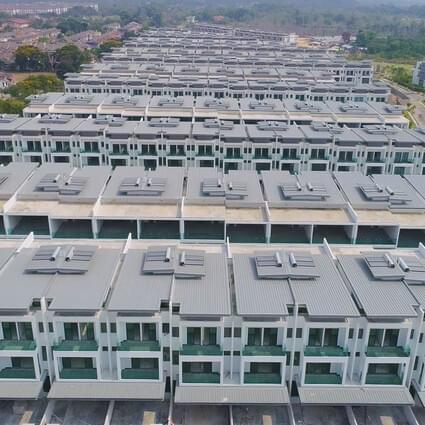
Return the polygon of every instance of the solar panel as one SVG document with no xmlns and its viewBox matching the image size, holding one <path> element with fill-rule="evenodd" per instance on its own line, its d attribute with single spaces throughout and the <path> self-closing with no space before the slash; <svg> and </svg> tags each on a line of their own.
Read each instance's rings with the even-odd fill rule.
<svg viewBox="0 0 425 425">
<path fill-rule="evenodd" d="M 41 246 L 36 252 L 27 266 L 25 270 L 27 273 L 40 274 L 83 274 L 88 271 L 91 261 L 96 251 L 96 247 L 86 246 Z"/>
<path fill-rule="evenodd" d="M 303 186 L 298 180 L 293 183 L 283 183 L 280 187 L 284 198 L 292 200 L 307 201 L 322 201 L 330 196 L 325 186 L 315 184 L 308 182 Z"/>
<path fill-rule="evenodd" d="M 226 199 L 233 200 L 237 200 L 244 199 L 248 195 L 246 183 L 242 182 L 234 181 L 227 181 L 225 189 L 225 193 Z"/>
<path fill-rule="evenodd" d="M 129 177 L 123 179 L 119 188 L 120 195 L 131 196 L 160 196 L 165 190 L 167 180 L 166 178 L 152 177 Z"/>
<path fill-rule="evenodd" d="M 384 280 L 388 281 L 395 280 L 401 280 L 405 275 L 399 264 L 396 263 L 392 256 L 388 253 L 365 253 L 364 256 L 364 261 L 367 267 L 371 273 L 373 278 L 379 280 Z"/>
<path fill-rule="evenodd" d="M 150 274 L 172 274 L 174 271 L 174 257 L 175 253 L 173 248 L 169 247 L 149 247 L 146 253 L 145 252 L 142 268 L 142 272 Z"/>
<path fill-rule="evenodd" d="M 42 177 L 42 178 L 36 186 L 35 190 L 46 192 L 58 192 L 59 190 L 60 184 L 62 183 L 63 177 L 59 174 L 49 173 Z"/>
<path fill-rule="evenodd" d="M 81 193 L 81 192 L 84 188 L 88 180 L 87 178 L 83 177 L 72 176 L 67 180 L 60 186 L 59 191 L 60 195 L 77 195 Z"/>
<path fill-rule="evenodd" d="M 314 259 L 310 253 L 306 252 L 291 252 L 288 254 L 289 268 L 289 277 L 294 280 L 299 279 L 313 279 L 320 276 L 316 267 Z"/>
<path fill-rule="evenodd" d="M 283 253 L 279 251 L 273 252 L 257 253 L 254 258 L 255 265 L 258 278 L 266 279 L 283 279 L 288 278 L 288 269 L 287 265 L 283 261 Z"/>
<path fill-rule="evenodd" d="M 202 181 L 202 191 L 204 195 L 215 197 L 224 197 L 225 195 L 225 186 L 223 181 L 219 178 L 207 178 Z"/>
<path fill-rule="evenodd" d="M 182 250 L 179 255 L 178 264 L 176 264 L 175 273 L 175 278 L 199 278 L 205 275 L 205 256 L 204 252 L 200 251 L 190 251 Z"/>
<path fill-rule="evenodd" d="M 405 274 L 404 280 L 407 284 L 412 285 L 425 285 L 425 259 L 420 259 L 416 256 L 403 256 L 398 258 L 398 263 L 401 268 Z"/>
<path fill-rule="evenodd" d="M 385 186 L 384 188 L 377 184 L 367 184 L 365 185 L 360 185 L 359 188 L 361 192 L 366 199 L 370 201 L 379 202 L 388 202 L 392 205 L 396 205 L 405 204 L 412 201 L 407 194 L 401 190 L 395 189 L 389 186 Z"/>
</svg>

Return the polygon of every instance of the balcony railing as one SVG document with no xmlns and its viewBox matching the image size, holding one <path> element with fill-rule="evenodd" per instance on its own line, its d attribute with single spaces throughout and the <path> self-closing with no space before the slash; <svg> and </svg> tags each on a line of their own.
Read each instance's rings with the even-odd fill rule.
<svg viewBox="0 0 425 425">
<path fill-rule="evenodd" d="M 84 153 L 89 154 L 93 153 L 94 154 L 99 154 L 100 152 L 99 148 L 95 148 L 87 149 L 82 148 L 81 150 L 80 148 L 80 153 Z"/>
<path fill-rule="evenodd" d="M 327 357 L 325 356 L 333 357 L 343 357 L 348 356 L 348 353 L 344 348 L 336 346 L 306 346 L 304 351 L 304 355 L 307 356 Z"/>
<path fill-rule="evenodd" d="M 398 375 L 392 374 L 367 374 L 365 383 L 367 384 L 374 385 L 400 385 L 402 384 L 402 380 Z"/>
<path fill-rule="evenodd" d="M 410 164 L 414 162 L 414 159 L 406 158 L 394 158 L 394 163 L 399 164 Z"/>
<path fill-rule="evenodd" d="M 183 383 L 193 383 L 197 384 L 201 383 L 210 384 L 219 384 L 220 382 L 220 377 L 219 373 L 210 372 L 210 373 L 202 373 L 186 372 L 188 373 L 183 373 Z"/>
<path fill-rule="evenodd" d="M 285 350 L 280 346 L 245 346 L 243 350 L 242 355 L 247 356 L 285 356 L 286 354 Z"/>
<path fill-rule="evenodd" d="M 337 161 L 339 163 L 357 163 L 358 159 L 359 158 L 354 157 L 352 158 L 338 158 Z"/>
<path fill-rule="evenodd" d="M 158 380 L 159 378 L 159 370 L 157 369 L 149 369 L 131 368 L 127 368 L 122 370 L 121 375 L 122 379 L 141 379 Z"/>
<path fill-rule="evenodd" d="M 281 379 L 281 375 L 278 373 L 253 373 L 248 372 L 244 373 L 244 383 L 247 384 L 281 384 L 282 380 Z"/>
<path fill-rule="evenodd" d="M 401 347 L 367 347 L 366 356 L 371 357 L 409 357 L 410 355 L 410 350 L 409 348 Z"/>
<path fill-rule="evenodd" d="M 18 351 L 31 351 L 36 349 L 37 345 L 35 341 L 29 340 L 0 340 L 0 350 L 3 351 L 7 350 Z"/>
<path fill-rule="evenodd" d="M 98 345 L 95 340 L 63 340 L 58 344 L 53 346 L 53 351 L 98 351 Z"/>
<path fill-rule="evenodd" d="M 52 148 L 51 151 L 53 153 L 69 153 L 71 152 L 71 148 L 69 147 L 65 148 Z"/>
<path fill-rule="evenodd" d="M 61 379 L 76 379 L 80 380 L 91 379 L 97 379 L 97 372 L 95 368 L 65 368 L 61 370 L 59 374 Z"/>
<path fill-rule="evenodd" d="M 129 340 L 125 340 L 120 343 L 117 347 L 117 351 L 160 351 L 160 345 L 158 341 L 145 341 Z"/>
<path fill-rule="evenodd" d="M 35 370 L 31 368 L 30 368 L 7 367 L 1 370 L 0 371 L 0 379 L 35 379 Z"/>
<path fill-rule="evenodd" d="M 196 355 L 217 356 L 224 354 L 219 345 L 192 345 L 184 344 L 180 352 L 183 355 Z"/>
<path fill-rule="evenodd" d="M 306 374 L 305 377 L 305 384 L 324 385 L 338 385 L 342 383 L 342 381 L 341 377 L 337 374 Z"/>
<path fill-rule="evenodd" d="M 129 154 L 129 152 L 127 151 L 110 151 L 109 154 L 109 156 L 128 156 Z"/>
<path fill-rule="evenodd" d="M 28 147 L 26 148 L 22 148 L 22 152 L 27 153 L 40 153 L 42 152 L 42 148 L 40 147 L 32 147 L 28 148 Z"/>
<path fill-rule="evenodd" d="M 294 155 L 282 155 L 281 159 L 284 160 L 300 160 L 300 156 Z"/>
<path fill-rule="evenodd" d="M 137 153 L 138 156 L 158 156 L 158 152 L 156 150 L 152 151 L 144 151 L 142 150 Z"/>
</svg>

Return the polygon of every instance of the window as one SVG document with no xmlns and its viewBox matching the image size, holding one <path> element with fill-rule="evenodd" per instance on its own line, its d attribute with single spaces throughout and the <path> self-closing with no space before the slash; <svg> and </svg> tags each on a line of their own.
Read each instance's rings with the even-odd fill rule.
<svg viewBox="0 0 425 425">
<path fill-rule="evenodd" d="M 287 331 L 287 338 L 292 338 L 293 332 L 292 328 L 288 328 Z"/>
<path fill-rule="evenodd" d="M 236 338 L 240 338 L 241 336 L 241 328 L 237 327 L 239 328 L 234 328 L 234 337 Z"/>
<path fill-rule="evenodd" d="M 43 361 L 47 361 L 47 353 L 46 346 L 42 346 L 42 359 Z"/>
<path fill-rule="evenodd" d="M 170 330 L 170 328 L 169 323 L 163 323 L 162 326 L 162 330 L 163 334 L 169 334 Z"/>
<path fill-rule="evenodd" d="M 359 329 L 358 334 L 358 339 L 362 339 L 363 337 L 363 329 Z"/>
<path fill-rule="evenodd" d="M 170 361 L 170 353 L 169 349 L 164 349 L 163 352 L 163 361 L 168 361 L 166 362 Z"/>
<path fill-rule="evenodd" d="M 296 331 L 296 338 L 302 338 L 303 330 L 302 328 L 297 328 Z"/>
<path fill-rule="evenodd" d="M 300 352 L 295 352 L 294 355 L 294 366 L 299 366 L 300 362 Z"/>
<path fill-rule="evenodd" d="M 173 365 L 178 365 L 179 363 L 179 351 L 173 351 L 172 354 L 173 357 L 172 362 Z"/>
<path fill-rule="evenodd" d="M 101 325 L 101 333 L 106 333 L 107 331 L 107 324 L 104 322 L 102 322 Z"/>
<path fill-rule="evenodd" d="M 420 333 L 419 342 L 420 343 L 422 343 L 424 334 L 422 333 Z"/>
<path fill-rule="evenodd" d="M 39 322 L 38 325 L 39 332 L 42 333 L 44 332 L 44 327 L 42 322 Z"/>
<path fill-rule="evenodd" d="M 172 336 L 175 337 L 179 337 L 179 327 L 173 327 L 172 330 Z"/>
<path fill-rule="evenodd" d="M 232 332 L 232 328 L 228 327 L 227 326 L 224 330 L 224 337 L 229 337 L 227 338 L 231 337 Z"/>
<path fill-rule="evenodd" d="M 348 338 L 351 339 L 353 338 L 354 333 L 354 329 L 352 328 L 349 329 L 349 334 Z"/>
<path fill-rule="evenodd" d="M 110 329 L 111 333 L 116 333 L 116 323 L 111 323 L 110 325 Z"/>
</svg>

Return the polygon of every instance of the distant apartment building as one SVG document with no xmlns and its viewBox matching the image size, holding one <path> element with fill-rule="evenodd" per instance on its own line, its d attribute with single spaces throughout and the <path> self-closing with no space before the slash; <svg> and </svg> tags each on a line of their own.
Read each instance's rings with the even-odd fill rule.
<svg viewBox="0 0 425 425">
<path fill-rule="evenodd" d="M 413 73 L 412 84 L 416 85 L 423 86 L 425 85 L 425 61 L 418 61 L 413 71 Z"/>
</svg>

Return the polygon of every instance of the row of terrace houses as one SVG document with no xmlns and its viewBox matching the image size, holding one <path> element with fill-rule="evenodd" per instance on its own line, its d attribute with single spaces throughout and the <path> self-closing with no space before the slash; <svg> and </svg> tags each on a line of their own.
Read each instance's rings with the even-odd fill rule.
<svg viewBox="0 0 425 425">
<path fill-rule="evenodd" d="M 210 97 L 200 97 L 184 96 L 174 97 L 166 96 L 90 94 L 47 93 L 40 95 L 34 95 L 27 98 L 29 104 L 24 109 L 24 117 L 34 117 L 40 114 L 53 114 L 70 115 L 80 118 L 109 116 L 110 115 L 136 121 L 149 121 L 155 118 L 174 119 L 184 122 L 201 122 L 213 119 L 228 121 L 238 124 L 257 124 L 263 121 L 275 121 L 291 124 L 305 125 L 314 122 L 321 122 L 338 126 L 357 127 L 378 124 L 393 126 L 407 127 L 408 121 L 403 115 L 405 108 L 401 106 L 378 102 L 350 102 L 344 103 L 333 101 L 308 101 L 267 99 L 263 100 L 242 99 L 238 100 L 229 98 L 223 99 L 217 99 Z"/>
<path fill-rule="evenodd" d="M 7 164 L 11 162 L 56 163 L 65 163 L 75 166 L 95 165 L 124 166 L 142 166 L 149 169 L 165 166 L 189 168 L 198 167 L 222 170 L 227 174 L 230 170 L 252 170 L 257 172 L 271 170 L 285 170 L 295 173 L 306 171 L 358 171 L 364 174 L 424 174 L 425 136 L 423 129 L 409 129 L 391 125 L 373 124 L 353 128 L 315 121 L 310 124 L 299 125 L 276 121 L 260 121 L 255 124 L 236 124 L 231 121 L 208 118 L 204 121 L 191 123 L 175 118 L 153 118 L 148 121 L 134 121 L 119 117 L 106 116 L 79 118 L 68 115 L 48 114 L 31 118 L 6 115 L 0 116 L 0 163 Z"/>
<path fill-rule="evenodd" d="M 384 248 L 398 248 L 417 247 L 425 238 L 425 176 L 376 174 L 369 176 L 356 172 L 303 172 L 295 175 L 285 171 L 230 171 L 227 175 L 212 168 L 198 168 L 160 167 L 155 170 L 146 170 L 142 167 L 126 167 L 90 166 L 75 168 L 65 164 L 45 164 L 38 167 L 31 163 L 13 163 L 0 168 L 0 234 L 2 238 L 23 238 L 31 231 L 40 239 L 126 239 L 130 232 L 134 240 L 173 240 L 188 243 L 223 243 L 228 240 L 232 243 L 283 244 L 321 244 L 324 238 L 333 246 L 372 246 Z"/>
<path fill-rule="evenodd" d="M 50 399 L 114 399 L 161 400 L 170 392 L 176 403 L 205 404 L 288 404 L 290 395 L 298 393 L 301 403 L 320 405 L 412 405 L 414 399 L 425 401 L 424 289 L 425 281 L 425 247 L 410 250 L 332 249 L 326 244 L 312 248 L 278 247 L 265 249 L 257 246 L 205 245 L 201 248 L 162 241 L 152 246 L 129 239 L 123 244 L 71 241 L 64 243 L 39 243 L 30 235 L 22 243 L 2 242 L 0 248 L 0 398 L 19 399 L 38 398 L 44 385 Z"/>
</svg>

